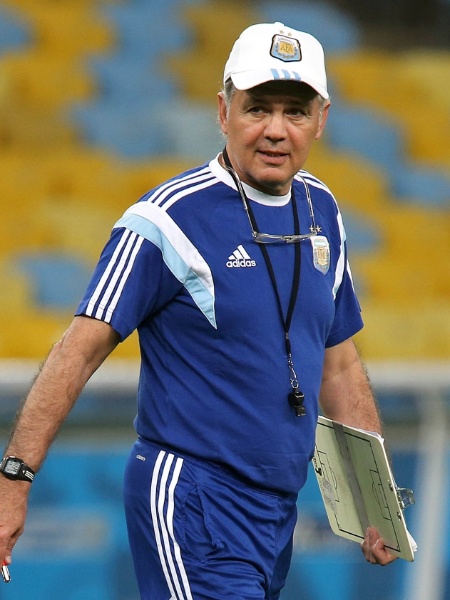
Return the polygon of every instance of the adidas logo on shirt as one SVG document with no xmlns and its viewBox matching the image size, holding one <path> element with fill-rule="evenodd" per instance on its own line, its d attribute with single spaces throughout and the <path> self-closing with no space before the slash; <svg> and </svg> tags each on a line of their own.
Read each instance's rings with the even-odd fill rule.
<svg viewBox="0 0 450 600">
<path fill-rule="evenodd" d="M 250 257 L 242 245 L 239 245 L 232 255 L 228 256 L 228 260 L 225 265 L 230 268 L 249 267 L 256 267 L 256 261 L 250 258 Z"/>
</svg>

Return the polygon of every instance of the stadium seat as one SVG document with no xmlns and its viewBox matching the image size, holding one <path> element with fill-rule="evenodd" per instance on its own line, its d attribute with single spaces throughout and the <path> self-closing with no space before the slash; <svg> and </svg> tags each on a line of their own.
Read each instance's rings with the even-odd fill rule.
<svg viewBox="0 0 450 600">
<path fill-rule="evenodd" d="M 83 294 L 91 277 L 91 268 L 83 261 L 72 255 L 65 256 L 61 253 L 50 253 L 43 252 L 39 253 L 17 255 L 17 264 L 19 269 L 26 273 L 32 282 L 34 302 L 37 306 L 55 310 L 64 310 L 75 309 Z"/>
<path fill-rule="evenodd" d="M 220 152 L 224 145 L 224 140 L 217 122 L 217 109 L 210 104 L 183 100 L 175 100 L 170 103 L 159 107 L 156 111 L 157 117 L 167 133 L 168 142 L 172 153 L 176 156 L 183 156 L 190 159 L 203 162 L 210 159 Z M 196 142 L 201 139 L 201 143 Z"/>
<path fill-rule="evenodd" d="M 148 54 L 141 54 L 137 56 L 129 56 L 118 53 L 113 55 L 97 57 L 91 57 L 88 62 L 87 69 L 92 75 L 96 83 L 97 98 L 110 103 L 134 105 L 137 101 L 150 107 L 154 104 L 166 102 L 176 96 L 178 92 L 177 83 L 173 75 L 159 68 Z"/>
<path fill-rule="evenodd" d="M 2 257 L 0 263 L 0 280 L 8 283 L 0 286 L 0 314 L 5 315 L 9 318 L 14 318 L 19 314 L 23 314 L 32 304 L 32 292 L 30 280 L 13 265 L 6 257 Z"/>
<path fill-rule="evenodd" d="M 360 156 L 357 156 L 353 153 L 331 148 L 326 144 L 327 134 L 325 129 L 325 138 L 318 144 L 314 146 L 306 164 L 306 169 L 323 181 L 328 185 L 340 204 L 342 204 L 342 208 L 349 207 L 370 216 L 377 216 L 389 208 L 388 195 L 388 179 L 380 169 Z"/>
<path fill-rule="evenodd" d="M 450 95 L 450 51 L 444 48 L 440 49 L 416 48 L 403 53 L 398 58 L 397 62 L 400 85 L 407 85 L 410 92 L 414 97 L 418 95 L 421 99 L 430 98 L 435 106 L 439 106 L 444 110 L 448 111 L 448 99 Z"/>
<path fill-rule="evenodd" d="M 407 146 L 405 138 L 405 127 L 386 112 L 365 106 L 339 102 L 333 105 L 327 125 L 325 136 L 331 146 L 364 158 L 383 170 L 389 179 L 390 192 L 392 196 L 404 201 L 411 200 L 415 202 L 423 203 L 424 207 L 431 205 L 447 208 L 450 203 L 450 180 L 443 170 L 420 162 L 412 162 L 407 155 Z"/>
<path fill-rule="evenodd" d="M 7 51 L 22 49 L 30 44 L 33 38 L 33 28 L 23 14 L 16 10 L 0 6 L 0 55 Z"/>
<path fill-rule="evenodd" d="M 283 1 L 273 2 L 264 0 L 257 3 L 258 13 L 262 22 L 269 22 L 280 21 L 287 25 L 302 31 L 305 31 L 315 36 L 321 41 L 326 54 L 352 51 L 359 46 L 361 39 L 361 34 L 359 26 L 351 16 L 333 6 L 329 3 L 320 1 L 315 2 L 309 1 L 295 2 Z"/>
<path fill-rule="evenodd" d="M 389 173 L 393 172 L 400 167 L 403 161 L 404 149 L 403 131 L 400 125 L 387 114 L 381 111 L 359 105 L 335 101 L 326 126 L 326 139 L 333 147 L 353 153 L 368 160 Z"/>
<path fill-rule="evenodd" d="M 427 115 L 426 120 L 417 117 L 417 103 L 403 103 L 402 111 L 391 111 L 405 126 L 408 155 L 412 161 L 421 162 L 441 169 L 450 170 L 450 137 L 447 133 L 450 129 L 450 112 L 436 105 L 429 100 L 420 102 L 421 110 Z"/>
<path fill-rule="evenodd" d="M 95 91 L 92 79 L 84 69 L 80 61 L 69 61 L 64 57 L 53 52 L 39 51 L 9 54 L 1 58 L 0 69 L 3 77 L 7 79 L 10 98 L 19 106 L 24 105 L 50 111 L 61 108 L 67 102 L 79 100 L 87 100 L 92 97 Z"/>
<path fill-rule="evenodd" d="M 30 203 L 27 202 L 26 196 L 20 196 L 14 192 L 3 196 L 6 200 L 5 205 L 2 209 L 2 219 L 0 219 L 0 253 L 6 256 L 11 252 L 18 251 L 25 248 L 28 250 L 37 250 L 45 246 L 49 240 L 48 232 L 46 224 L 42 221 L 40 213 L 40 206 L 38 202 Z M 19 209 L 16 204 L 9 203 L 22 202 L 22 206 Z M 0 189 L 5 189 L 2 185 Z"/>
<path fill-rule="evenodd" d="M 30 22 L 33 29 L 33 46 L 40 52 L 47 52 L 68 60 L 75 59 L 94 52 L 102 52 L 112 50 L 114 38 L 111 28 L 100 18 L 95 10 L 95 4 L 86 0 L 57 2 L 53 0 L 42 0 L 38 3 L 27 0 L 5 0 L 14 4 L 14 9 Z"/>
<path fill-rule="evenodd" d="M 343 216 L 344 224 L 348 242 L 352 255 L 355 253 L 360 254 L 373 253 L 379 248 L 383 240 L 382 231 L 380 225 L 362 214 L 348 209 Z"/>
<path fill-rule="evenodd" d="M 439 207 L 443 209 L 450 209 L 450 177 L 444 171 L 431 167 L 424 166 L 419 163 L 411 163 L 403 165 L 401 169 L 391 173 L 392 190 L 395 196 L 400 200 L 407 200 L 422 204 L 425 208 L 429 206 Z"/>
<path fill-rule="evenodd" d="M 63 314 L 53 311 L 46 312 L 31 305 L 27 310 L 16 315 L 10 313 L 0 314 L 0 358 L 16 358 L 38 360 L 45 359 L 53 345 L 61 338 L 69 323 L 70 311 Z"/>
<path fill-rule="evenodd" d="M 422 302 L 417 302 L 412 306 L 399 305 L 392 301 L 383 304 L 376 299 L 365 298 L 363 305 L 363 318 L 365 322 L 365 328 L 354 338 L 364 357 L 369 356 L 371 360 L 396 360 L 400 358 L 405 361 L 418 359 L 434 361 L 450 356 L 450 311 L 447 303 L 434 301 Z"/>
<path fill-rule="evenodd" d="M 151 109 L 151 103 L 138 102 L 130 106 L 114 103 L 100 101 L 95 103 L 76 106 L 71 112 L 73 121 L 80 129 L 86 143 L 106 150 L 124 159 L 140 159 L 144 157 L 169 155 L 172 151 L 165 129 L 156 112 Z"/>
<path fill-rule="evenodd" d="M 446 89 L 450 80 L 450 53 L 446 51 L 408 51 L 394 54 L 379 50 L 366 50 L 362 49 L 346 55 L 331 55 L 328 60 L 328 70 L 329 78 L 340 95 L 353 102 L 387 111 L 404 127 L 406 149 L 412 159 L 428 161 L 447 168 L 450 164 L 450 139 L 447 133 L 450 127 L 450 119 Z M 418 117 L 418 109 L 427 119 Z"/>
<path fill-rule="evenodd" d="M 49 111 L 42 108 L 22 106 L 19 108 L 12 98 L 0 104 L 0 151 L 10 153 L 23 152 L 39 152 L 42 147 L 60 148 L 73 146 L 77 139 L 76 130 L 59 111 Z"/>
<path fill-rule="evenodd" d="M 360 48 L 346 54 L 331 54 L 327 60 L 327 72 L 329 80 L 333 82 L 339 96 L 354 102 L 365 102 L 372 106 L 381 106 L 390 102 L 395 94 L 395 87 L 393 87 L 393 60 L 390 54 L 379 49 L 371 50 Z"/>
<path fill-rule="evenodd" d="M 192 39 L 189 29 L 184 20 L 179 18 L 178 5 L 170 2 L 157 2 L 149 4 L 137 4 L 133 3 L 123 4 L 107 4 L 102 6 L 101 13 L 109 24 L 114 27 L 116 34 L 116 46 L 118 53 L 131 59 L 138 59 L 143 56 L 156 62 L 165 54 L 185 50 L 191 45 Z"/>
<path fill-rule="evenodd" d="M 53 199 L 43 204 L 41 211 L 41 217 L 47 224 L 49 230 L 52 234 L 52 246 L 64 255 L 74 257 L 83 262 L 88 270 L 93 269 L 104 246 L 109 237 L 114 224 L 122 214 L 126 207 L 125 200 L 122 208 L 107 205 L 106 201 L 98 202 L 93 194 L 91 197 L 81 197 L 73 196 L 66 198 Z M 135 199 L 127 198 L 130 204 Z M 49 243 L 46 250 L 50 250 Z"/>
<path fill-rule="evenodd" d="M 244 3 L 229 2 L 216 0 L 208 3 L 186 4 L 183 10 L 183 15 L 193 32 L 193 48 L 182 53 L 178 52 L 169 52 L 164 61 L 164 65 L 178 78 L 181 90 L 185 97 L 192 100 L 198 100 L 214 104 L 217 92 L 222 88 L 222 82 L 223 68 L 229 51 L 236 38 L 244 28 L 258 21 L 258 14 L 253 5 L 249 6 Z"/>
</svg>

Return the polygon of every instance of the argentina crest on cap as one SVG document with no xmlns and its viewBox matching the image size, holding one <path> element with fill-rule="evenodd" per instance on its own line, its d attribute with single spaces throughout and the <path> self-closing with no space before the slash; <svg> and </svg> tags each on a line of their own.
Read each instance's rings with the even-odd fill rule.
<svg viewBox="0 0 450 600">
<path fill-rule="evenodd" d="M 314 267 L 325 275 L 328 273 L 330 265 L 330 253 L 329 242 L 325 236 L 312 236 L 311 240 L 313 251 L 313 257 Z"/>
<path fill-rule="evenodd" d="M 272 39 L 272 43 L 270 53 L 273 57 L 281 60 L 287 62 L 302 61 L 302 56 L 300 42 L 296 39 L 280 34 L 275 34 Z"/>
</svg>

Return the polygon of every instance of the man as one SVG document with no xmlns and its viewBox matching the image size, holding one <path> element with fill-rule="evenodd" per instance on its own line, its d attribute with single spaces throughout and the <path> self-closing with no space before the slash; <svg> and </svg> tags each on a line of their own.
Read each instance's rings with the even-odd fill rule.
<svg viewBox="0 0 450 600">
<path fill-rule="evenodd" d="M 351 337 L 363 326 L 350 275 L 342 220 L 333 196 L 324 184 L 302 169 L 312 145 L 323 133 L 330 106 L 322 47 L 314 37 L 277 23 L 255 25 L 245 30 L 235 44 L 225 67 L 224 88 L 218 97 L 220 126 L 227 140 L 225 150 L 207 164 L 183 174 L 149 192 L 116 223 L 88 289 L 66 334 L 53 348 L 22 409 L 5 455 L 21 458 L 4 460 L 0 488 L 0 555 L 10 564 L 12 548 L 23 529 L 32 472 L 38 470 L 58 429 L 90 377 L 120 341 L 138 328 L 142 359 L 135 427 L 139 437 L 130 455 L 125 478 L 125 502 L 130 542 L 142 599 L 195 598 L 277 599 L 286 579 L 291 556 L 297 494 L 305 482 L 308 464 L 312 456 L 319 403 L 326 416 L 353 426 L 380 432 L 380 422 L 369 384 Z M 369 528 L 362 549 L 368 561 L 387 565 L 392 560 L 375 529 Z M 17 468 L 25 481 L 14 479 Z"/>
</svg>

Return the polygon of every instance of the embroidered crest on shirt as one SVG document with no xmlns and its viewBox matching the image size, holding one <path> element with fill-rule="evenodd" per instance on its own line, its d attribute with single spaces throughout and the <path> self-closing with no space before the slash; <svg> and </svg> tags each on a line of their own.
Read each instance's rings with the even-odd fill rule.
<svg viewBox="0 0 450 600">
<path fill-rule="evenodd" d="M 314 267 L 325 275 L 328 271 L 330 266 L 330 250 L 328 241 L 325 236 L 312 236 L 311 240 L 313 251 L 313 259 Z"/>
<path fill-rule="evenodd" d="M 280 34 L 278 34 L 273 37 L 270 55 L 285 62 L 301 61 L 302 57 L 300 43 L 297 39 L 291 38 Z"/>
</svg>

